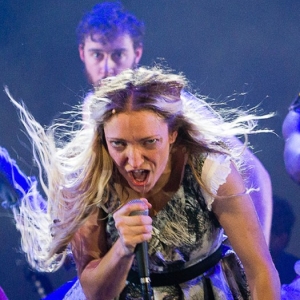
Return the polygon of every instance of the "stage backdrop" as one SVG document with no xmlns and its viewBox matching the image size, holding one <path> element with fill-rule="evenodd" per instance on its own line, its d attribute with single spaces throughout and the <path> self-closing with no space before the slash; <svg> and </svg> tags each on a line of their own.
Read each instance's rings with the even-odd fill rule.
<svg viewBox="0 0 300 300">
<path fill-rule="evenodd" d="M 156 62 L 160 61 L 177 71 L 184 72 L 197 91 L 221 100 L 235 93 L 246 93 L 246 95 L 230 105 L 260 105 L 264 112 L 276 112 L 276 117 L 261 124 L 274 130 L 275 134 L 265 134 L 249 137 L 255 152 L 270 173 L 272 179 L 274 194 L 286 198 L 292 205 L 296 215 L 300 215 L 300 188 L 286 174 L 283 162 L 283 141 L 281 131 L 281 126 L 289 105 L 300 89 L 300 24 L 299 20 L 300 2 L 296 0 L 237 1 L 201 0 L 150 0 L 146 1 L 124 0 L 124 6 L 145 21 L 147 29 L 142 65 L 152 65 Z M 25 102 L 27 107 L 41 124 L 47 125 L 63 111 L 68 110 L 69 106 L 81 102 L 88 88 L 81 63 L 78 56 L 75 32 L 75 27 L 85 11 L 89 10 L 97 2 L 89 0 L 82 1 L 76 0 L 44 0 L 34 1 L 0 0 L 0 86 L 7 85 L 14 97 Z M 7 293 L 10 299 L 39 299 L 32 282 L 26 280 L 28 267 L 20 250 L 19 236 L 12 223 L 12 218 L 5 209 L 0 209 L 0 284 Z M 36 169 L 32 163 L 31 150 L 27 139 L 18 120 L 15 110 L 4 93 L 0 91 L 0 145 L 7 148 L 11 155 L 28 175 L 36 175 Z M 55 288 L 75 275 L 75 270 L 62 270 L 48 277 Z M 290 252 L 299 256 L 300 216 L 297 221 L 289 248 Z"/>
</svg>

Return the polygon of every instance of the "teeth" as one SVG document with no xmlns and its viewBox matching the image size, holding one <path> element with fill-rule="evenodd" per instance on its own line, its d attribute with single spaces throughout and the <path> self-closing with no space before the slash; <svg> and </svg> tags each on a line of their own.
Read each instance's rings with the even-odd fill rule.
<svg viewBox="0 0 300 300">
<path fill-rule="evenodd" d="M 141 174 L 145 171 L 143 170 L 134 170 L 133 173 L 137 174 Z"/>
<path fill-rule="evenodd" d="M 135 170 L 131 172 L 133 173 L 132 174 L 134 178 L 134 179 L 141 182 L 145 180 L 147 176 L 148 172 L 145 170 Z"/>
</svg>

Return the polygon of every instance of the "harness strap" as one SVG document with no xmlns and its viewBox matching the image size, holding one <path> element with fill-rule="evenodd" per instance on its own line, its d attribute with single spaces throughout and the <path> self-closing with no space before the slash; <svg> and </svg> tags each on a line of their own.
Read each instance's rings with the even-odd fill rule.
<svg viewBox="0 0 300 300">
<path fill-rule="evenodd" d="M 221 245 L 215 252 L 206 258 L 196 264 L 181 270 L 172 271 L 168 272 L 160 273 L 150 273 L 151 286 L 154 287 L 167 286 L 179 284 L 193 279 L 201 275 L 207 271 L 219 262 L 223 255 L 223 245 Z M 139 276 L 137 272 L 131 269 L 128 274 L 127 281 L 136 284 L 140 284 L 140 280 Z"/>
</svg>

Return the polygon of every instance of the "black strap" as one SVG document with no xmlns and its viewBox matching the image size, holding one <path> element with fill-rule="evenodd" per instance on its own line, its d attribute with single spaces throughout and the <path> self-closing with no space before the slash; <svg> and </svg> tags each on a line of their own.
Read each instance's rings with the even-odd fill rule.
<svg viewBox="0 0 300 300">
<path fill-rule="evenodd" d="M 204 299 L 205 300 L 213 300 L 215 299 L 213 291 L 212 284 L 210 278 L 206 277 L 204 277 L 203 282 Z"/>
<path fill-rule="evenodd" d="M 167 286 L 178 284 L 191 280 L 199 276 L 207 271 L 219 262 L 222 257 L 223 249 L 223 245 L 221 245 L 215 252 L 203 260 L 194 265 L 181 270 L 174 271 L 162 273 L 150 273 L 151 285 L 152 287 Z M 128 274 L 127 281 L 137 284 L 140 284 L 140 280 L 139 276 L 137 272 L 131 269 Z"/>
</svg>

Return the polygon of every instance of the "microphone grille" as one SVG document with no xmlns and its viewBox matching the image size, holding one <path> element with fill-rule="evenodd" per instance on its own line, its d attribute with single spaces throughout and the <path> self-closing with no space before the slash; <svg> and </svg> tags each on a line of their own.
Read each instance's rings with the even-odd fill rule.
<svg viewBox="0 0 300 300">
<path fill-rule="evenodd" d="M 143 215 L 147 215 L 149 214 L 149 210 L 147 208 L 146 210 L 142 210 L 134 211 L 130 213 L 130 216 Z M 127 203 L 132 203 L 130 204 L 137 203 L 143 203 L 143 201 L 139 199 L 135 199 L 130 201 Z"/>
</svg>

